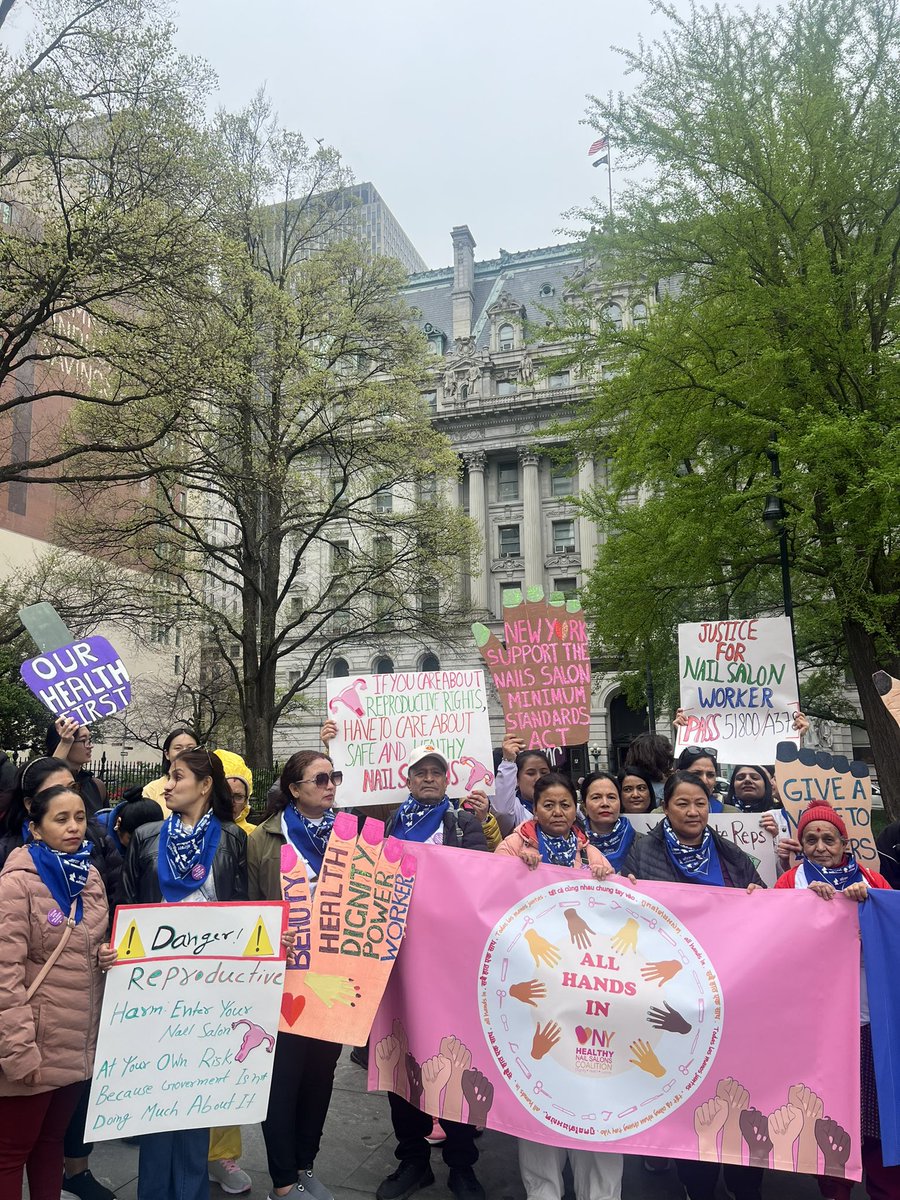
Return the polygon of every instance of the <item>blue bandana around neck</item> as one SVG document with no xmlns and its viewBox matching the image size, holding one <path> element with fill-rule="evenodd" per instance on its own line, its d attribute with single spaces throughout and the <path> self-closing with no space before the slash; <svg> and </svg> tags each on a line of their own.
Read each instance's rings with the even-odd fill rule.
<svg viewBox="0 0 900 1200">
<path fill-rule="evenodd" d="M 585 818 L 585 830 L 590 844 L 603 853 L 616 870 L 623 864 L 636 837 L 634 827 L 627 817 L 621 815 L 611 830 L 605 834 L 596 833 L 591 827 L 589 819 Z"/>
<path fill-rule="evenodd" d="M 523 806 L 529 813 L 533 814 L 533 801 L 526 800 L 517 786 L 516 789 L 516 797 Z"/>
<path fill-rule="evenodd" d="M 32 840 L 31 822 L 30 818 L 26 818 L 23 822 L 21 831 L 22 845 L 28 845 Z"/>
<path fill-rule="evenodd" d="M 320 874 L 324 855 L 335 820 L 335 812 L 333 808 L 325 811 L 321 821 L 317 824 L 298 812 L 293 805 L 289 803 L 283 811 L 284 823 L 290 842 L 308 865 L 316 878 Z"/>
<path fill-rule="evenodd" d="M 665 845 L 670 860 L 680 874 L 688 881 L 714 886 L 724 886 L 724 879 L 717 849 L 708 826 L 704 830 L 703 837 L 699 846 L 686 846 L 679 841 L 667 817 L 662 824 Z"/>
<path fill-rule="evenodd" d="M 804 856 L 803 868 L 807 883 L 822 882 L 829 884 L 837 890 L 842 891 L 856 882 L 864 882 L 865 878 L 857 862 L 852 854 L 847 854 L 843 864 L 834 868 L 823 868 Z"/>
<path fill-rule="evenodd" d="M 714 794 L 709 797 L 708 808 L 710 813 L 722 813 L 724 810 L 724 803 Z"/>
<path fill-rule="evenodd" d="M 222 825 L 210 809 L 204 815 L 190 831 L 184 826 L 178 814 L 172 813 L 161 825 L 157 870 L 161 893 L 165 902 L 179 902 L 201 887 L 209 879 L 213 860 L 221 835 Z"/>
<path fill-rule="evenodd" d="M 578 851 L 578 839 L 573 829 L 566 836 L 556 837 L 547 834 L 536 824 L 537 839 L 542 861 L 548 864 L 573 867 L 576 862 Z"/>
<path fill-rule="evenodd" d="M 401 840 L 424 843 L 442 827 L 443 818 L 450 808 L 450 801 L 446 796 L 439 804 L 430 805 L 416 799 L 411 794 L 397 811 L 393 835 Z"/>
<path fill-rule="evenodd" d="M 90 868 L 90 853 L 93 848 L 90 842 L 84 841 L 77 852 L 69 854 L 53 850 L 41 841 L 29 843 L 28 848 L 38 873 L 63 915 L 68 919 L 73 901 L 77 901 L 73 920 L 78 924 L 83 918 L 83 902 L 82 891 L 87 881 Z"/>
</svg>

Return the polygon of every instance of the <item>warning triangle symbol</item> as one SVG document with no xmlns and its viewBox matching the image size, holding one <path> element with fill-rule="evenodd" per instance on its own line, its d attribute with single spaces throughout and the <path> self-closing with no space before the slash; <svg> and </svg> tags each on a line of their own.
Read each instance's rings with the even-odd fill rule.
<svg viewBox="0 0 900 1200">
<path fill-rule="evenodd" d="M 272 956 L 275 952 L 261 917 L 259 917 L 249 940 L 243 951 L 243 956 L 256 957 L 265 957 Z"/>
<path fill-rule="evenodd" d="M 117 956 L 118 960 L 136 959 L 145 957 L 145 951 L 137 929 L 136 920 L 133 919 L 128 926 L 124 935 L 117 949 Z"/>
</svg>

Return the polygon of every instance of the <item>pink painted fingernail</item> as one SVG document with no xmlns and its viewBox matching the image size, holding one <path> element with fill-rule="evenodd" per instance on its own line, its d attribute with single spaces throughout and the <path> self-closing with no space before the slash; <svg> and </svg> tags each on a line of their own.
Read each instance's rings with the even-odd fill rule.
<svg viewBox="0 0 900 1200">
<path fill-rule="evenodd" d="M 401 864 L 401 873 L 405 876 L 412 876 L 416 873 L 417 865 L 417 860 L 415 856 L 407 853 L 403 858 Z"/>
<path fill-rule="evenodd" d="M 387 861 L 393 863 L 398 862 L 401 858 L 403 854 L 403 843 L 398 839 L 394 837 L 389 837 L 384 843 L 381 854 L 382 858 Z"/>
<path fill-rule="evenodd" d="M 384 823 L 372 818 L 367 818 L 364 823 L 361 835 L 362 839 L 368 844 L 372 846 L 379 844 L 383 840 L 384 834 Z"/>
<path fill-rule="evenodd" d="M 298 856 L 293 846 L 286 842 L 281 848 L 280 861 L 280 868 L 283 873 L 290 872 L 296 864 Z"/>
<path fill-rule="evenodd" d="M 356 834 L 357 824 L 357 818 L 352 814 L 348 812 L 340 812 L 336 815 L 333 830 L 334 834 L 341 840 L 349 840 L 354 838 Z"/>
</svg>

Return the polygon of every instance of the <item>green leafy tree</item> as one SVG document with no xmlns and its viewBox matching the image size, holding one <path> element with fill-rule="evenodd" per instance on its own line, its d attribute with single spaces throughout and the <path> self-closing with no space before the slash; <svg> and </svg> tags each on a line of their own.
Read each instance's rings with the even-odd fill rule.
<svg viewBox="0 0 900 1200">
<path fill-rule="evenodd" d="M 801 657 L 819 669 L 812 691 L 820 701 L 835 694 L 835 671 L 850 666 L 887 804 L 900 816 L 900 733 L 871 685 L 878 667 L 898 675 L 900 644 L 900 562 L 898 558 L 898 284 L 900 280 L 900 73 L 900 17 L 888 0 L 795 0 L 771 13 L 653 5 L 669 22 L 665 36 L 624 55 L 637 84 L 630 95 L 590 102 L 589 124 L 612 133 L 620 165 L 644 167 L 643 178 L 623 196 L 613 223 L 600 207 L 587 213 L 594 270 L 577 283 L 553 334 L 570 338 L 591 391 L 574 429 L 579 450 L 609 458 L 610 479 L 586 504 L 607 535 L 586 595 L 601 644 L 636 671 L 672 643 L 678 621 L 779 611 L 778 543 L 761 522 L 766 496 L 776 491 L 771 455 L 778 454 Z M 631 280 L 632 296 L 651 307 L 650 321 L 618 325 L 608 317 L 609 280 Z M 670 651 L 658 668 L 672 695 L 674 678 Z"/>
</svg>

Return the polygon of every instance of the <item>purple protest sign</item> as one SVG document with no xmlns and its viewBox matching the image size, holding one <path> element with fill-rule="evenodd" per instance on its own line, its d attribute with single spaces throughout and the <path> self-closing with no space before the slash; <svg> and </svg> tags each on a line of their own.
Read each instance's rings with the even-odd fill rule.
<svg viewBox="0 0 900 1200">
<path fill-rule="evenodd" d="M 125 708 L 131 701 L 131 687 L 128 672 L 118 653 L 105 637 L 92 636 L 47 652 L 22 663 L 21 676 L 27 687 L 57 717 L 70 717 L 85 726 Z"/>
</svg>

